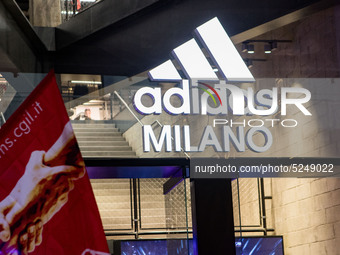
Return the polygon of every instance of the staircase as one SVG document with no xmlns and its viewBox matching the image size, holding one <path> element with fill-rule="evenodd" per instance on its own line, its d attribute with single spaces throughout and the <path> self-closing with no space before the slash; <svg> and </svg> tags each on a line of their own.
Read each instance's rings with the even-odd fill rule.
<svg viewBox="0 0 340 255">
<path fill-rule="evenodd" d="M 83 158 L 136 158 L 136 153 L 132 151 L 132 149 L 113 123 L 95 123 L 93 122 L 89 123 L 85 121 L 79 122 L 72 122 L 72 124 Z"/>
<path fill-rule="evenodd" d="M 186 210 L 184 196 L 190 193 L 185 193 L 183 184 L 178 186 L 166 195 L 163 195 L 163 185 L 168 179 L 140 179 L 137 185 L 139 188 L 137 197 L 138 223 L 141 227 L 138 232 L 151 232 L 153 231 L 164 232 L 157 237 L 168 237 L 168 230 L 176 231 L 185 229 L 188 223 L 186 221 Z M 91 183 L 102 220 L 103 226 L 108 234 L 118 234 L 109 238 L 118 239 L 123 236 L 131 238 L 130 234 L 134 231 L 133 212 L 134 211 L 130 179 L 91 179 Z M 128 144 L 122 135 L 113 123 L 108 123 L 88 121 L 73 121 L 72 124 L 81 151 L 84 158 L 135 158 L 136 154 Z"/>
<path fill-rule="evenodd" d="M 101 217 L 102 222 L 105 230 L 131 230 L 132 228 L 131 210 L 130 185 L 130 179 L 92 179 L 91 183 Z"/>
</svg>

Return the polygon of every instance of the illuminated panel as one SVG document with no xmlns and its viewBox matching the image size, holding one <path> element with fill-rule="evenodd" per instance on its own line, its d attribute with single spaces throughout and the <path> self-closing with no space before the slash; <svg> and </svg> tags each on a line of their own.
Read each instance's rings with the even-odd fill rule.
<svg viewBox="0 0 340 255">
<path fill-rule="evenodd" d="M 236 82 L 253 82 L 255 81 L 252 75 L 241 57 L 227 34 L 221 24 L 217 18 L 213 18 L 213 19 L 207 22 L 196 29 L 195 32 L 212 58 L 215 63 L 218 67 L 221 73 L 227 81 Z"/>
<path fill-rule="evenodd" d="M 207 80 L 218 80 L 218 78 L 195 40 L 192 39 L 173 50 L 173 54 L 176 59 L 182 67 L 183 71 L 187 77 L 192 79 Z"/>
<path fill-rule="evenodd" d="M 173 80 L 177 81 L 182 80 L 182 79 L 177 70 L 173 64 L 172 61 L 169 60 L 149 71 L 149 76 L 152 81 L 169 81 Z"/>
</svg>

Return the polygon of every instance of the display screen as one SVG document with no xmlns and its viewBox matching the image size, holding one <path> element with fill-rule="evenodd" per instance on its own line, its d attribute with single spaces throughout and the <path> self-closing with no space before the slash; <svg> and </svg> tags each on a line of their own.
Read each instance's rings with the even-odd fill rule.
<svg viewBox="0 0 340 255">
<path fill-rule="evenodd" d="M 281 237 L 244 237 L 242 238 L 235 238 L 236 254 L 239 255 L 283 255 L 283 238 Z"/>
<path fill-rule="evenodd" d="M 158 240 L 126 241 L 121 241 L 121 255 L 178 255 L 182 255 L 193 254 L 192 240 L 182 239 L 175 239 L 171 240 Z"/>
<path fill-rule="evenodd" d="M 121 241 L 121 255 L 193 255 L 193 241 L 185 239 L 169 239 L 167 240 L 137 240 Z M 235 238 L 236 255 L 283 255 L 283 240 L 282 236 L 272 236 L 270 237 L 239 237 Z"/>
</svg>

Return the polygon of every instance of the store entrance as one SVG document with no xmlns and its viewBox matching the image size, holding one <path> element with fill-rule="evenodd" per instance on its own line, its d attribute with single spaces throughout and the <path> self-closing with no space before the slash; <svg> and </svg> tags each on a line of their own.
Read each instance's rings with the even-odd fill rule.
<svg viewBox="0 0 340 255">
<path fill-rule="evenodd" d="M 98 205 L 111 253 L 115 254 L 134 254 L 132 249 L 141 249 L 148 254 L 199 254 L 205 254 L 209 251 L 223 251 L 227 250 L 234 254 L 235 246 L 231 180 L 189 180 L 189 160 L 184 158 L 151 159 L 137 158 L 135 159 L 86 159 L 86 164 Z M 155 248 L 159 253 L 151 253 Z M 163 253 L 162 249 L 167 252 Z"/>
</svg>

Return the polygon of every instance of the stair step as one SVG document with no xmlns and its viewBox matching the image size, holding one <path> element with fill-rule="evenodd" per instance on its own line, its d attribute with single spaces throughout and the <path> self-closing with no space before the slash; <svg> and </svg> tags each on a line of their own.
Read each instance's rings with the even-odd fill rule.
<svg viewBox="0 0 340 255">
<path fill-rule="evenodd" d="M 108 203 L 102 202 L 97 202 L 98 207 L 100 211 L 102 210 L 106 210 L 123 209 L 130 209 L 131 207 L 130 201 L 127 201 L 123 202 Z"/>
<path fill-rule="evenodd" d="M 107 224 L 103 225 L 105 231 L 106 230 L 112 229 L 116 230 L 125 229 L 123 230 L 127 229 L 131 229 L 131 223 L 129 224 Z"/>
<path fill-rule="evenodd" d="M 139 189 L 141 190 L 140 192 L 141 196 L 155 196 L 155 191 L 159 192 L 156 194 L 159 194 L 159 196 L 163 195 L 163 187 L 159 187 L 161 188 L 157 187 L 158 188 L 153 187 L 154 188 L 149 189 L 151 188 L 145 189 Z"/>
<path fill-rule="evenodd" d="M 76 138 L 77 138 L 80 149 L 84 158 L 136 158 L 136 153 L 132 151 L 132 149 L 118 130 L 114 124 L 102 123 L 83 123 L 75 122 L 77 123 L 72 123 Z"/>
<path fill-rule="evenodd" d="M 142 220 L 141 221 L 143 225 L 146 224 L 150 224 L 154 223 L 156 224 L 161 223 L 161 224 L 166 222 L 166 218 L 165 218 L 161 216 L 151 216 L 149 217 L 142 217 Z"/>
<path fill-rule="evenodd" d="M 101 128 L 107 128 L 111 129 L 112 128 L 116 128 L 116 125 L 114 124 L 93 124 L 87 123 L 89 124 L 81 123 L 72 123 L 72 125 L 73 129 L 78 128 L 94 128 L 92 129 Z"/>
<path fill-rule="evenodd" d="M 124 209 L 108 210 L 102 210 L 101 209 L 100 214 L 102 218 L 107 217 L 105 218 L 114 217 L 125 217 L 129 218 L 129 217 L 131 214 L 131 210 L 130 208 L 128 209 Z"/>
<path fill-rule="evenodd" d="M 130 196 L 130 186 L 128 186 L 124 187 L 115 189 L 103 189 L 93 188 L 93 190 L 95 194 L 95 196 L 99 198 L 101 196 L 111 196 L 115 195 L 126 196 Z"/>
<path fill-rule="evenodd" d="M 82 153 L 83 152 L 91 151 L 100 152 L 111 152 L 128 151 L 132 151 L 132 148 L 128 146 L 79 146 Z"/>
<path fill-rule="evenodd" d="M 141 201 L 141 207 L 143 211 L 143 208 L 155 208 L 153 209 L 157 208 L 160 209 L 165 207 L 165 205 L 164 201 L 159 201 L 155 200 L 157 201 L 144 202 L 146 201 Z"/>
<path fill-rule="evenodd" d="M 96 201 L 99 203 L 113 203 L 126 202 L 130 202 L 130 198 L 129 193 L 127 194 L 108 195 L 96 196 Z"/>
<path fill-rule="evenodd" d="M 82 142 L 101 141 L 99 142 L 106 141 L 125 141 L 123 137 L 121 136 L 113 136 L 109 137 L 99 136 L 88 136 L 76 135 L 77 141 Z"/>
<path fill-rule="evenodd" d="M 100 183 L 92 182 L 92 180 L 91 179 L 91 184 L 93 189 L 100 190 L 115 190 L 126 189 L 130 189 L 130 182 L 122 183 Z"/>
<path fill-rule="evenodd" d="M 152 229 L 156 228 L 154 229 L 160 228 L 162 229 L 167 228 L 167 224 L 165 223 L 151 223 L 151 224 L 149 223 L 147 224 L 143 222 L 142 224 L 142 228 L 148 229 L 150 228 Z"/>
<path fill-rule="evenodd" d="M 79 137 L 89 136 L 98 137 L 103 137 L 103 136 L 107 137 L 118 136 L 122 136 L 122 133 L 117 131 L 113 132 L 98 132 L 94 130 L 95 131 L 89 131 L 75 132 L 75 136 L 78 138 Z"/>
<path fill-rule="evenodd" d="M 75 133 L 82 132 L 91 132 L 95 131 L 100 132 L 119 132 L 118 128 L 113 127 L 107 128 L 109 127 L 93 127 L 95 128 L 87 127 L 74 127 L 73 129 Z"/>
<path fill-rule="evenodd" d="M 124 196 L 129 198 L 130 194 L 130 190 L 126 188 L 127 189 L 95 189 L 93 190 L 95 195 L 98 199 L 98 200 L 102 198 L 100 197 L 113 196 Z"/>
<path fill-rule="evenodd" d="M 99 159 L 97 158 L 106 159 L 112 159 L 129 158 L 133 159 L 131 158 L 137 158 L 137 156 L 136 155 L 132 156 L 134 155 L 123 155 L 122 153 L 122 155 L 102 156 L 96 156 L 92 155 L 91 157 L 91 155 L 87 156 L 83 156 L 84 159 Z"/>
<path fill-rule="evenodd" d="M 163 208 L 152 209 L 148 208 L 142 208 L 141 213 L 142 218 L 145 217 L 157 216 L 161 216 L 165 218 L 166 216 L 166 209 L 165 207 Z"/>
<path fill-rule="evenodd" d="M 130 183 L 130 180 L 128 179 L 123 178 L 113 179 L 108 179 L 104 178 L 106 179 L 91 179 L 91 183 L 102 183 L 117 184 Z"/>
<path fill-rule="evenodd" d="M 131 225 L 131 218 L 129 217 L 104 217 L 102 218 L 101 218 L 103 225 L 120 224 L 128 224 L 130 223 Z"/>
<path fill-rule="evenodd" d="M 93 141 L 89 141 L 79 140 L 78 138 L 78 145 L 81 147 L 91 146 L 95 146 L 99 144 L 101 145 L 99 146 L 129 146 L 129 144 L 125 141 Z"/>
<path fill-rule="evenodd" d="M 116 156 L 117 157 L 121 157 L 136 156 L 136 153 L 132 151 L 82 151 L 82 156 L 85 157 L 112 157 Z"/>
<path fill-rule="evenodd" d="M 113 189 L 117 187 L 118 188 L 121 186 L 125 185 L 129 185 L 130 183 L 130 179 L 120 178 L 118 179 L 91 179 L 91 184 L 94 185 L 101 185 L 96 188 L 113 188 Z"/>
</svg>

